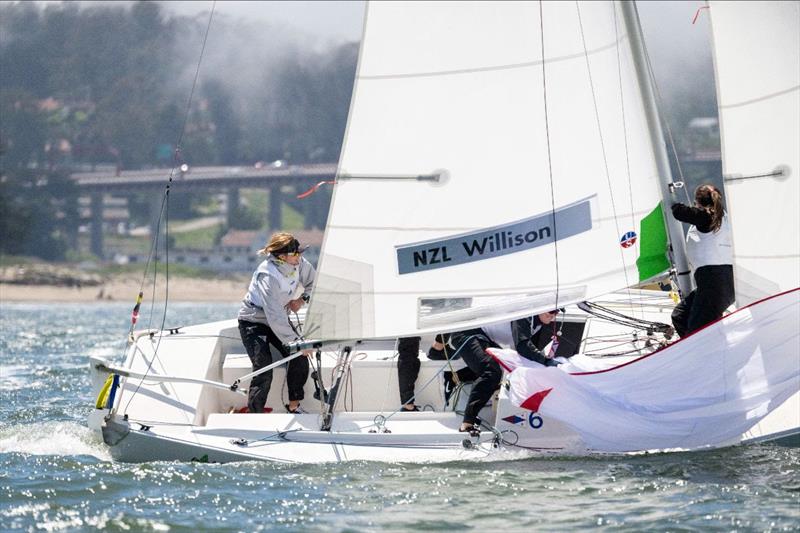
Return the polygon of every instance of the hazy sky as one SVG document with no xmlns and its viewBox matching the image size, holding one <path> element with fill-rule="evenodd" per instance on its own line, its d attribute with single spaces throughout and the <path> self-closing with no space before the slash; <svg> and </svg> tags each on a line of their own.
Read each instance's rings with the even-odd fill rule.
<svg viewBox="0 0 800 533">
<path fill-rule="evenodd" d="M 309 1 L 305 0 L 281 1 L 226 1 L 216 2 L 215 13 L 236 18 L 256 19 L 275 24 L 292 26 L 304 33 L 338 41 L 345 40 L 355 41 L 360 39 L 361 35 L 365 2 L 361 1 Z M 647 33 L 658 33 L 658 39 L 671 37 L 678 47 L 702 45 L 705 38 L 704 32 L 707 28 L 707 13 L 701 15 L 696 26 L 691 24 L 695 11 L 705 3 L 704 1 L 639 1 L 638 5 Z M 169 1 L 161 3 L 167 11 L 184 15 L 207 13 L 213 5 L 213 1 Z"/>
<path fill-rule="evenodd" d="M 250 21 L 261 21 L 272 26 L 298 30 L 311 38 L 319 39 L 318 45 L 326 42 L 357 41 L 361 37 L 365 2 L 360 0 L 339 0 L 321 1 L 301 0 L 247 1 L 221 0 L 216 2 L 215 14 L 235 19 L 240 18 Z M 657 46 L 678 48 L 685 52 L 708 46 L 708 12 L 698 17 L 698 24 L 692 25 L 693 14 L 706 2 L 697 0 L 673 1 L 659 1 L 650 0 L 637 2 L 647 39 Z M 187 16 L 207 14 L 213 4 L 211 0 L 199 1 L 160 1 L 166 11 Z M 100 0 L 92 1 L 83 0 L 82 4 L 106 3 Z M 39 3 L 58 3 L 58 0 L 47 0 Z"/>
<path fill-rule="evenodd" d="M 291 1 L 246 1 L 218 0 L 215 7 L 215 17 L 228 19 L 228 27 L 239 27 L 240 31 L 235 35 L 212 31 L 210 51 L 216 50 L 222 57 L 220 68 L 232 57 L 228 52 L 231 47 L 260 46 L 274 54 L 271 47 L 278 43 L 303 44 L 305 48 L 320 51 L 346 41 L 360 41 L 364 17 L 365 2 L 336 0 L 326 1 L 295 0 Z M 656 77 L 663 88 L 686 85 L 699 74 L 711 81 L 710 20 L 708 10 L 703 10 L 697 19 L 697 24 L 692 24 L 695 14 L 706 2 L 698 0 L 670 1 L 641 0 L 637 2 L 641 18 L 646 42 L 652 59 Z M 164 10 L 177 15 L 195 17 L 201 22 L 206 21 L 214 1 L 159 1 Z M 81 0 L 82 5 L 95 5 L 113 2 Z M 713 83 L 701 90 L 713 93 Z M 39 4 L 59 3 L 51 0 Z M 263 26 L 263 35 L 258 33 Z"/>
<path fill-rule="evenodd" d="M 361 39 L 365 1 L 229 1 L 216 2 L 215 15 L 227 16 L 233 19 L 241 18 L 250 22 L 260 21 L 289 31 L 293 28 L 305 34 L 318 47 L 332 42 L 357 41 Z M 659 1 L 650 0 L 637 2 L 647 43 L 655 61 L 671 71 L 680 70 L 680 63 L 692 63 L 709 55 L 709 17 L 707 9 L 699 15 L 696 24 L 691 24 L 696 12 L 706 2 L 697 0 L 675 1 Z M 183 15 L 207 15 L 213 1 L 166 1 L 161 3 L 167 11 Z"/>
<path fill-rule="evenodd" d="M 304 33 L 335 41 L 358 41 L 361 37 L 365 2 L 361 1 L 308 1 L 304 0 L 282 1 L 226 1 L 217 1 L 214 15 L 227 15 L 234 18 L 258 19 L 270 24 L 292 26 Z M 167 1 L 161 3 L 165 10 L 176 14 L 187 15 L 206 13 L 211 9 L 213 1 Z"/>
</svg>

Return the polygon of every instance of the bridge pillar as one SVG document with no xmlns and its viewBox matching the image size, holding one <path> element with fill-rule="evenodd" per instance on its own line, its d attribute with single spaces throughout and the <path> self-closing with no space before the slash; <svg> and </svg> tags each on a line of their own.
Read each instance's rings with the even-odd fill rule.
<svg viewBox="0 0 800 533">
<path fill-rule="evenodd" d="M 102 192 L 93 192 L 91 195 L 90 212 L 91 210 L 90 237 L 90 251 L 100 259 L 104 259 L 103 232 L 103 198 L 104 196 Z"/>
<path fill-rule="evenodd" d="M 274 185 L 269 188 L 269 206 L 268 219 L 269 231 L 273 232 L 279 230 L 282 224 L 282 196 L 281 187 L 278 185 Z"/>
<path fill-rule="evenodd" d="M 239 187 L 232 187 L 227 190 L 226 220 L 226 224 L 228 228 L 234 227 L 234 218 L 240 203 Z"/>
</svg>

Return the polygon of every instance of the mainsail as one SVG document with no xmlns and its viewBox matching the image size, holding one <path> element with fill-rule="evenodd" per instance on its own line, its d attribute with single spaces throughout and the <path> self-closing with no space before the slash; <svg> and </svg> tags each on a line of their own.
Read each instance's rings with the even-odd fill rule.
<svg viewBox="0 0 800 533">
<path fill-rule="evenodd" d="M 800 286 L 800 210 L 797 203 L 800 198 L 800 2 L 710 2 L 726 194 L 733 235 L 737 303 L 741 306 L 770 295 Z"/>
<path fill-rule="evenodd" d="M 660 199 L 657 172 L 629 45 L 619 7 L 615 2 L 375 2 L 368 6 L 354 91 L 335 191 L 305 333 L 308 338 L 337 339 L 386 338 L 457 329 L 512 318 L 582 300 L 635 284 L 665 268 L 663 223 L 657 210 Z M 656 241 L 662 257 L 638 263 L 641 240 Z M 641 220 L 650 215 L 643 229 L 659 236 L 642 235 Z"/>
</svg>

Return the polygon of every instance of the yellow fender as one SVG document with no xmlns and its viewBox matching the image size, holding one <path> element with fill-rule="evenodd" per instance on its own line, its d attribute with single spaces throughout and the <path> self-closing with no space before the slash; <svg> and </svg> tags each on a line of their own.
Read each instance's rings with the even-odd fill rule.
<svg viewBox="0 0 800 533">
<path fill-rule="evenodd" d="M 102 409 L 106 406 L 112 385 L 114 380 L 114 375 L 110 373 L 102 388 L 101 389 L 96 401 L 95 409 Z"/>
</svg>

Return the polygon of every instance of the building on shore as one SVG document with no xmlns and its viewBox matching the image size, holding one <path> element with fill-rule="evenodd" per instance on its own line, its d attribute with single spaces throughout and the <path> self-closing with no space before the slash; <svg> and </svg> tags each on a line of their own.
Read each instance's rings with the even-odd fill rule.
<svg viewBox="0 0 800 533">
<path fill-rule="evenodd" d="M 230 230 L 222 238 L 219 244 L 208 250 L 176 249 L 170 250 L 170 263 L 189 266 L 220 273 L 235 273 L 252 272 L 264 258 L 258 255 L 258 250 L 263 248 L 269 237 L 269 232 L 252 230 Z M 316 229 L 310 230 L 295 230 L 290 232 L 303 244 L 310 246 L 303 256 L 315 266 L 320 254 L 323 236 L 323 231 Z M 114 257 L 116 262 L 129 264 L 134 263 L 143 263 L 147 259 L 145 255 L 131 254 L 118 254 Z"/>
</svg>

